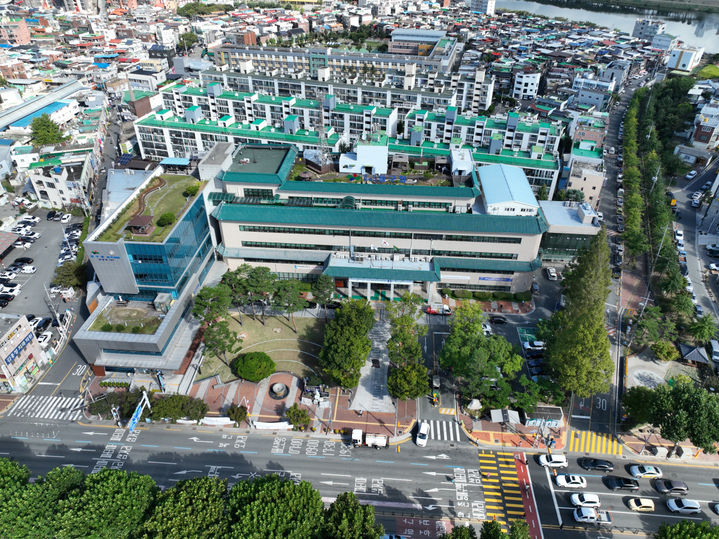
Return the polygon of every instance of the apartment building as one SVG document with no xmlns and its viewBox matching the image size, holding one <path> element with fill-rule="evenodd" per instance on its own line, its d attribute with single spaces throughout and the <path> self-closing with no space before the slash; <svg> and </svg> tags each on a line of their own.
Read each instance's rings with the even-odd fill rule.
<svg viewBox="0 0 719 539">
<path fill-rule="evenodd" d="M 517 100 L 532 99 L 536 97 L 538 92 L 541 73 L 520 71 L 520 72 L 515 73 L 512 93 L 512 97 Z"/>
<path fill-rule="evenodd" d="M 15 392 L 20 393 L 25 392 L 32 387 L 33 382 L 39 373 L 39 368 L 47 363 L 46 353 L 40 345 L 25 315 L 21 315 L 19 318 L 7 317 L 0 319 L 0 352 L 2 360 L 0 362 L 0 389 L 6 392 Z"/>
<path fill-rule="evenodd" d="M 205 160 L 223 165 L 200 168 L 202 179 L 215 181 L 216 192 L 208 194 L 208 199 L 218 205 L 211 214 L 218 224 L 221 239 L 216 250 L 232 269 L 244 263 L 267 266 L 281 278 L 296 278 L 311 282 L 323 273 L 333 277 L 338 291 L 346 296 L 390 299 L 406 291 L 418 293 L 430 301 L 438 299 L 438 290 L 442 288 L 515 292 L 529 289 L 533 272 L 540 264 L 538 248 L 547 225 L 521 168 L 501 165 L 479 167 L 467 176 L 465 186 L 441 187 L 426 185 L 394 185 L 352 182 L 311 182 L 291 181 L 288 177 L 295 155 L 294 148 L 272 146 L 245 146 L 234 152 L 231 144 L 218 144 Z"/>
<path fill-rule="evenodd" d="M 598 207 L 599 201 L 603 184 L 605 179 L 603 164 L 600 164 L 579 158 L 573 159 L 567 183 L 567 189 L 580 190 L 584 195 L 584 199 L 595 211 Z"/>
<path fill-rule="evenodd" d="M 666 26 L 663 21 L 648 19 L 636 19 L 632 33 L 632 36 L 645 41 L 650 41 L 658 34 L 664 33 Z"/>
<path fill-rule="evenodd" d="M 31 43 L 31 37 L 27 22 L 23 18 L 7 17 L 2 17 L 0 20 L 0 41 L 12 45 L 27 45 Z"/>
<path fill-rule="evenodd" d="M 161 92 L 164 107 L 196 123 L 203 119 L 228 123 L 249 123 L 263 121 L 275 128 L 286 128 L 285 132 L 293 134 L 301 130 L 308 131 L 319 130 L 323 127 L 333 127 L 336 133 L 350 140 L 357 140 L 364 132 L 383 131 L 390 136 L 397 136 L 398 113 L 396 109 L 365 105 L 347 104 L 339 102 L 335 96 L 326 93 L 320 100 L 304 99 L 292 96 L 278 96 L 255 93 L 226 92 L 220 83 L 214 82 L 203 88 L 191 84 L 177 83 L 163 87 Z"/>
<path fill-rule="evenodd" d="M 492 149 L 498 144 L 501 149 L 525 151 L 536 150 L 540 147 L 542 153 L 556 154 L 563 129 L 561 122 L 550 122 L 540 121 L 535 117 L 522 113 L 511 112 L 505 115 L 488 117 L 460 115 L 455 107 L 448 107 L 445 111 L 431 112 L 424 110 L 416 110 L 409 113 L 406 118 L 406 131 L 415 138 L 423 134 L 423 141 L 450 143 L 452 139 L 459 138 L 462 142 L 476 147 L 480 146 Z"/>
<path fill-rule="evenodd" d="M 470 0 L 470 10 L 475 12 L 490 16 L 495 16 L 495 0 Z"/>
<path fill-rule="evenodd" d="M 686 47 L 679 47 L 671 50 L 667 62 L 667 68 L 690 72 L 699 65 L 704 52 L 704 48 Z"/>
<path fill-rule="evenodd" d="M 586 107 L 594 107 L 597 111 L 602 111 L 606 110 L 611 100 L 612 93 L 616 85 L 616 80 L 602 80 L 589 77 L 576 77 L 572 84 L 572 90 L 574 93 L 574 104 Z"/>
</svg>

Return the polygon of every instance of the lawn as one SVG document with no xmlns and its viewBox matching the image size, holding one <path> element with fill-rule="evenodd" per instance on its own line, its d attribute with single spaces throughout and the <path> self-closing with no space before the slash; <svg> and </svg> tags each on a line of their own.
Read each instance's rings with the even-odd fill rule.
<svg viewBox="0 0 719 539">
<path fill-rule="evenodd" d="M 710 64 L 703 67 L 697 74 L 698 80 L 713 79 L 719 79 L 719 66 Z"/>
<path fill-rule="evenodd" d="M 276 363 L 278 371 L 287 371 L 301 377 L 314 373 L 319 374 L 316 356 L 319 354 L 324 333 L 324 320 L 313 318 L 296 318 L 298 334 L 293 331 L 292 323 L 283 317 L 267 317 L 264 325 L 258 320 L 253 320 L 251 316 L 242 315 L 242 326 L 238 321 L 236 315 L 229 319 L 231 329 L 243 338 L 241 353 L 260 351 L 267 353 Z M 222 382 L 227 382 L 237 379 L 227 366 L 218 358 L 208 354 L 204 358 L 198 374 L 197 380 L 219 375 Z"/>
<path fill-rule="evenodd" d="M 106 324 L 111 324 L 113 327 L 112 332 L 125 333 L 133 333 L 151 335 L 156 332 L 162 321 L 162 319 L 157 316 L 133 317 L 132 319 L 122 320 L 115 316 L 108 315 L 107 317 L 105 313 L 101 313 L 93 323 L 89 329 L 91 331 L 103 331 L 102 327 Z M 133 328 L 138 328 L 134 333 Z"/>
</svg>

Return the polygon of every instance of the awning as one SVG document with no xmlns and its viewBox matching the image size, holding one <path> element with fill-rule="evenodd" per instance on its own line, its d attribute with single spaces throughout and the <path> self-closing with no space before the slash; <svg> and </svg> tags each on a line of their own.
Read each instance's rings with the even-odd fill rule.
<svg viewBox="0 0 719 539">
<path fill-rule="evenodd" d="M 189 166 L 189 158 L 172 157 L 168 157 L 163 159 L 160 163 L 160 165 L 167 166 Z"/>
</svg>

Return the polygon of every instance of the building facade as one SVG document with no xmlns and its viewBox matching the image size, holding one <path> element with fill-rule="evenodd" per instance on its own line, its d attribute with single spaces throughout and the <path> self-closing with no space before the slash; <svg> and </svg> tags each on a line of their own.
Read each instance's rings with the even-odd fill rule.
<svg viewBox="0 0 719 539">
<path fill-rule="evenodd" d="M 676 69 L 682 71 L 691 71 L 698 66 L 703 55 L 704 49 L 702 48 L 686 47 L 671 49 L 667 63 L 667 67 L 671 69 Z"/>
<path fill-rule="evenodd" d="M 660 34 L 664 32 L 666 27 L 665 23 L 663 21 L 648 19 L 637 19 L 632 32 L 632 36 L 645 41 L 651 41 L 656 34 Z"/>
<path fill-rule="evenodd" d="M 512 95 L 513 98 L 518 100 L 533 99 L 537 96 L 541 74 L 537 72 L 528 72 L 520 71 L 515 74 Z"/>
<path fill-rule="evenodd" d="M 19 319 L 9 318 L 1 319 L 0 326 L 3 332 L 0 338 L 0 353 L 2 357 L 0 364 L 0 381 L 1 389 L 7 392 L 25 392 L 30 388 L 39 372 L 39 368 L 46 363 L 46 354 L 39 344 L 31 326 L 23 314 Z"/>
</svg>

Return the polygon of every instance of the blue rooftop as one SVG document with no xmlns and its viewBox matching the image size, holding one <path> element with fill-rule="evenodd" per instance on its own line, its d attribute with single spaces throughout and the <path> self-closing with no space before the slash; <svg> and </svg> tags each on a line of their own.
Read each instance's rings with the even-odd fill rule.
<svg viewBox="0 0 719 539">
<path fill-rule="evenodd" d="M 67 106 L 69 102 L 60 100 L 50 104 L 31 114 L 13 123 L 10 127 L 17 127 L 21 128 L 30 126 L 30 125 L 34 119 L 43 115 L 44 113 L 49 115 Z"/>
<path fill-rule="evenodd" d="M 537 207 L 538 203 L 531 188 L 524 172 L 521 168 L 508 165 L 496 164 L 477 168 L 483 194 L 487 204 L 498 204 L 511 201 L 517 202 Z"/>
<path fill-rule="evenodd" d="M 174 157 L 168 157 L 163 159 L 160 163 L 160 165 L 171 166 L 189 166 L 189 162 L 190 162 L 188 158 Z"/>
</svg>

